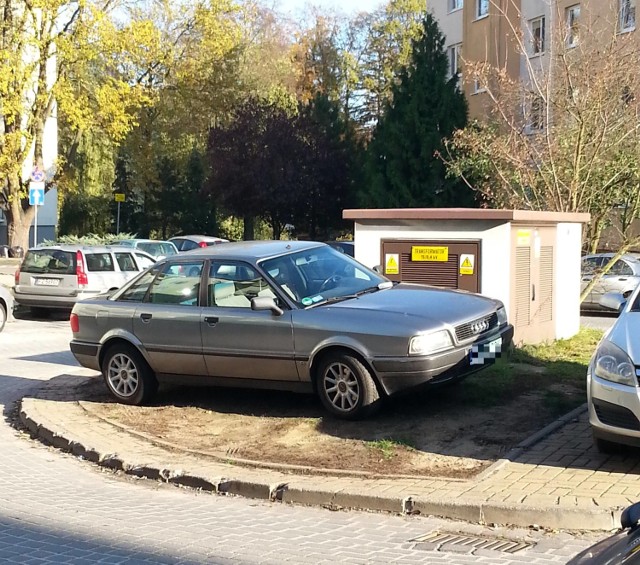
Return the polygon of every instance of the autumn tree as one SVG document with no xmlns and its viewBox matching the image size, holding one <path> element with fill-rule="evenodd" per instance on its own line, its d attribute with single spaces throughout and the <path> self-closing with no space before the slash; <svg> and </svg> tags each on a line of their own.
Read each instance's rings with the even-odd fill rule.
<svg viewBox="0 0 640 565">
<path fill-rule="evenodd" d="M 124 137 L 133 123 L 136 110 L 147 101 L 145 94 L 139 86 L 132 62 L 139 61 L 156 49 L 158 37 L 147 21 L 136 22 L 126 25 L 117 25 L 111 16 L 118 5 L 111 0 L 90 0 L 86 2 L 42 0 L 37 3 L 3 0 L 0 15 L 0 164 L 0 206 L 8 222 L 9 245 L 26 246 L 34 211 L 28 202 L 28 179 L 32 164 L 44 165 L 45 126 L 56 112 L 66 120 L 73 132 L 78 132 L 78 140 L 69 144 L 70 151 L 77 149 L 81 132 L 94 129 L 103 131 L 116 142 Z M 47 190 L 52 186 L 59 170 L 48 169 Z"/>
<path fill-rule="evenodd" d="M 444 38 L 432 16 L 428 13 L 424 20 L 422 36 L 414 42 L 411 60 L 398 76 L 397 83 L 391 88 L 391 99 L 377 125 L 367 151 L 365 178 L 361 199 L 364 205 L 371 207 L 432 207 L 463 206 L 473 204 L 473 194 L 465 184 L 455 179 L 447 177 L 445 165 L 439 157 L 445 139 L 467 124 L 467 104 L 457 84 L 458 76 L 448 77 L 448 59 L 444 49 Z"/>
<path fill-rule="evenodd" d="M 620 254 L 638 241 L 630 229 L 632 221 L 640 215 L 640 130 L 639 110 L 640 76 L 637 72 L 640 56 L 633 34 L 618 34 L 618 14 L 613 10 L 609 18 L 594 18 L 586 8 L 581 14 L 582 22 L 571 29 L 561 25 L 549 31 L 546 57 L 529 58 L 533 39 L 513 32 L 527 69 L 527 78 L 511 77 L 504 70 L 480 63 L 467 65 L 465 71 L 483 87 L 490 102 L 488 119 L 457 133 L 451 146 L 458 153 L 449 162 L 452 174 L 465 178 L 490 206 L 566 212 L 589 212 L 592 219 L 584 234 L 587 250 L 597 250 L 604 228 L 608 226 L 619 230 Z"/>
</svg>

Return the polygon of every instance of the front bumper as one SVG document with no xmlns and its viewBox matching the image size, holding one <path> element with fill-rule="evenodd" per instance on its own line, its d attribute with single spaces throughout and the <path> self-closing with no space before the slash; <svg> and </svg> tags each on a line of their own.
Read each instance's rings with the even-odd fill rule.
<svg viewBox="0 0 640 565">
<path fill-rule="evenodd" d="M 500 351 L 496 356 L 507 351 L 511 344 L 513 337 L 514 329 L 512 325 L 508 324 L 495 332 L 483 337 L 478 341 L 460 346 L 456 349 L 439 354 L 421 357 L 377 358 L 372 360 L 372 366 L 384 391 L 389 395 L 393 394 L 402 390 L 427 383 L 432 384 L 437 384 L 462 378 L 488 366 L 495 360 L 495 356 L 488 355 L 476 364 L 471 364 L 470 355 L 472 346 L 481 347 L 500 339 Z"/>
<path fill-rule="evenodd" d="M 592 373 L 592 368 L 590 364 L 587 375 L 587 381 L 589 420 L 594 437 L 609 441 L 634 446 L 640 446 L 640 387 L 629 386 L 603 380 Z"/>
</svg>

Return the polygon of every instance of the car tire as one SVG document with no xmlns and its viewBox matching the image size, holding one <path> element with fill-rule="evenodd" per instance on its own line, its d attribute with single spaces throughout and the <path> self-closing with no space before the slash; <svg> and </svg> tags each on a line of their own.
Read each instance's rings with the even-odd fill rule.
<svg viewBox="0 0 640 565">
<path fill-rule="evenodd" d="M 603 454 L 614 454 L 619 452 L 622 447 L 618 444 L 595 436 L 593 437 L 595 448 L 596 446 L 597 451 Z"/>
<path fill-rule="evenodd" d="M 146 361 L 137 349 L 130 344 L 119 343 L 110 347 L 105 354 L 102 364 L 102 372 L 105 383 L 109 391 L 118 402 L 131 405 L 142 405 L 148 402 L 155 394 L 158 388 L 158 382 L 153 372 Z"/>
<path fill-rule="evenodd" d="M 0 331 L 1 333 L 4 328 L 5 324 L 7 320 L 7 310 L 5 304 L 2 302 L 0 302 Z"/>
<path fill-rule="evenodd" d="M 323 405 L 331 413 L 339 418 L 353 420 L 372 415 L 379 407 L 381 400 L 377 387 L 369 371 L 362 362 L 352 355 L 331 353 L 322 359 L 317 374 L 317 391 Z"/>
</svg>

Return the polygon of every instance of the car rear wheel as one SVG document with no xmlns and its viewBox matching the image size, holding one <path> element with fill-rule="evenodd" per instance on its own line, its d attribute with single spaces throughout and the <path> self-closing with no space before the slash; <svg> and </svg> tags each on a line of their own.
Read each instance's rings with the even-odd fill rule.
<svg viewBox="0 0 640 565">
<path fill-rule="evenodd" d="M 368 369 L 356 357 L 346 354 L 337 354 L 331 353 L 323 359 L 319 368 L 317 387 L 320 398 L 325 408 L 334 415 L 346 419 L 356 419 L 371 415 L 379 408 L 380 396 L 375 383 Z"/>
<path fill-rule="evenodd" d="M 121 403 L 133 405 L 142 405 L 149 401 L 157 391 L 158 383 L 152 370 L 139 352 L 129 344 L 119 343 L 110 347 L 106 353 L 102 365 L 102 371 L 105 382 L 111 394 Z"/>
<path fill-rule="evenodd" d="M 7 319 L 7 312 L 6 307 L 4 303 L 0 302 L 0 332 L 3 330 Z"/>
</svg>

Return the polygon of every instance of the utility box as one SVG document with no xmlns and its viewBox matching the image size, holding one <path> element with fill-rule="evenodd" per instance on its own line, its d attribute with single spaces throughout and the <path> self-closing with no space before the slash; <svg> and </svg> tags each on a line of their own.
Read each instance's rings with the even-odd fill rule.
<svg viewBox="0 0 640 565">
<path fill-rule="evenodd" d="M 427 284 L 479 293 L 502 300 L 515 330 L 514 343 L 537 343 L 574 336 L 580 328 L 580 282 L 582 225 L 590 220 L 589 214 L 563 213 L 515 210 L 463 209 L 363 209 L 343 211 L 343 217 L 354 221 L 355 258 L 369 267 L 379 266 L 380 271 L 391 280 Z"/>
</svg>

